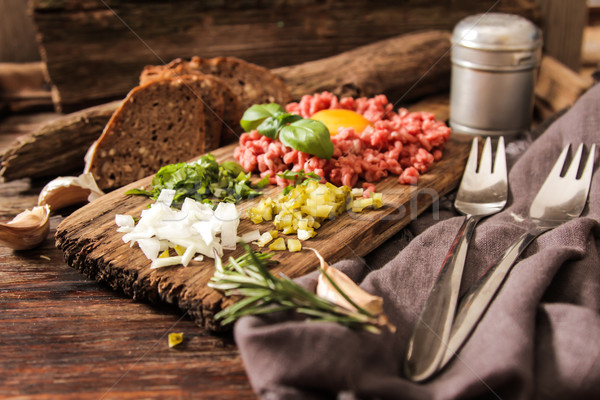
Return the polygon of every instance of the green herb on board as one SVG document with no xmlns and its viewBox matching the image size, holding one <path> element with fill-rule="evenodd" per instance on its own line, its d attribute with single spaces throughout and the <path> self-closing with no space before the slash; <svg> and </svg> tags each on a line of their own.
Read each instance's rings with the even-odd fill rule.
<svg viewBox="0 0 600 400">
<path fill-rule="evenodd" d="M 152 181 L 150 190 L 138 189 L 129 190 L 125 194 L 146 196 L 156 200 L 163 189 L 171 189 L 177 191 L 172 204 L 176 207 L 180 206 L 187 196 L 197 201 L 212 204 L 213 200 L 236 203 L 243 199 L 259 196 L 261 193 L 257 191 L 259 185 L 253 185 L 250 180 L 251 173 L 244 173 L 243 168 L 237 162 L 227 161 L 219 164 L 211 153 L 202 156 L 194 162 L 170 164 L 161 168 L 156 174 Z"/>
<path fill-rule="evenodd" d="M 390 324 L 360 308 L 356 310 L 349 310 L 321 297 L 307 290 L 289 278 L 283 275 L 278 277 L 269 272 L 268 265 L 272 263 L 270 259 L 272 253 L 254 253 L 248 245 L 244 245 L 246 253 L 236 259 L 230 258 L 228 266 L 224 266 L 219 257 L 215 259 L 215 272 L 207 286 L 223 291 L 226 296 L 243 296 L 240 300 L 216 314 L 215 318 L 223 325 L 232 323 L 242 316 L 266 314 L 281 311 L 292 311 L 304 315 L 313 320 L 328 321 L 338 323 L 356 329 L 362 329 L 375 333 L 380 333 L 381 329 Z"/>
</svg>

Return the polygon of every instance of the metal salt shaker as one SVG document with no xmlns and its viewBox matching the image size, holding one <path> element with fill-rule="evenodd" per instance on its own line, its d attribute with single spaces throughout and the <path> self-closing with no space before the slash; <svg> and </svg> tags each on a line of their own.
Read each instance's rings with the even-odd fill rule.
<svg viewBox="0 0 600 400">
<path fill-rule="evenodd" d="M 470 16 L 459 22 L 453 31 L 451 60 L 452 64 L 450 109 L 450 125 L 454 133 L 469 135 L 509 136 L 530 130 L 531 119 L 533 111 L 534 86 L 541 57 L 542 38 L 541 31 L 527 19 L 516 15 L 497 13 L 489 13 Z"/>
</svg>

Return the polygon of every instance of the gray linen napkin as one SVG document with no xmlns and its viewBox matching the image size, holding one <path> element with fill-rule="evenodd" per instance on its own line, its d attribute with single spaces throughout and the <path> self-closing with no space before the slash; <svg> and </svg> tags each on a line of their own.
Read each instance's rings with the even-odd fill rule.
<svg viewBox="0 0 600 400">
<path fill-rule="evenodd" d="M 533 242 L 518 261 L 487 313 L 467 343 L 442 373 L 424 384 L 411 383 L 403 376 L 402 367 L 410 334 L 435 280 L 438 271 L 462 220 L 447 209 L 441 213 L 443 221 L 416 221 L 412 227 L 416 234 L 414 238 L 403 235 L 394 238 L 367 258 L 342 261 L 334 265 L 346 272 L 366 290 L 383 297 L 385 311 L 397 328 L 397 332 L 378 335 L 354 331 L 332 323 L 304 322 L 279 316 L 242 318 L 235 326 L 235 338 L 253 388 L 264 399 L 345 398 L 420 399 L 572 399 L 600 398 L 600 173 L 595 172 L 588 204 L 582 216 L 546 233 Z M 495 261 L 512 241 L 525 231 L 529 205 L 563 147 L 570 142 L 574 145 L 600 143 L 600 84 L 591 89 L 568 111 L 535 140 L 511 168 L 509 178 L 510 191 L 508 206 L 504 211 L 481 222 L 472 240 L 465 268 L 463 291 Z M 314 289 L 317 274 L 311 274 L 298 280 L 306 286 Z"/>
</svg>

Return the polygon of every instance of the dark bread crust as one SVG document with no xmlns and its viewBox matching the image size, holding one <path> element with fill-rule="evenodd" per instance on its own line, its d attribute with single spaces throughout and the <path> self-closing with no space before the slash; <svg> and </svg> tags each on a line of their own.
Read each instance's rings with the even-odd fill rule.
<svg viewBox="0 0 600 400">
<path fill-rule="evenodd" d="M 208 74 L 216 76 L 227 83 L 239 100 L 241 111 L 234 124 L 230 126 L 236 135 L 232 138 L 231 131 L 225 133 L 221 144 L 229 143 L 237 139 L 237 133 L 241 132 L 239 121 L 244 110 L 255 104 L 261 104 L 273 102 L 283 105 L 287 104 L 291 99 L 291 94 L 285 83 L 268 69 L 234 57 L 223 57 L 209 58 L 193 57 L 188 61 L 181 59 L 176 59 L 163 66 L 146 66 L 140 75 L 140 82 L 148 82 L 149 80 L 180 75 L 193 74 Z"/>
<path fill-rule="evenodd" d="M 163 66 L 146 66 L 142 72 L 140 78 L 140 86 L 154 80 L 177 77 L 185 77 L 193 75 L 206 77 L 207 76 L 212 77 L 213 81 L 221 94 L 225 105 L 222 115 L 222 125 L 218 147 L 237 141 L 242 130 L 239 124 L 242 114 L 239 97 L 225 81 L 213 75 L 202 73 L 190 63 L 180 59 L 175 59 L 168 64 Z"/>
<path fill-rule="evenodd" d="M 234 57 L 218 57 L 210 59 L 197 57 L 193 57 L 190 62 L 194 67 L 205 73 L 209 73 L 222 79 L 231 86 L 234 91 L 240 98 L 242 110 L 245 110 L 255 104 L 260 104 L 274 102 L 283 105 L 287 104 L 291 100 L 291 95 L 287 87 L 282 80 L 266 68 L 245 61 Z"/>
<path fill-rule="evenodd" d="M 199 146 L 197 150 L 199 155 L 213 150 L 219 148 L 220 139 L 222 130 L 225 102 L 222 93 L 221 87 L 225 84 L 213 76 L 207 75 L 184 75 L 173 79 L 179 79 L 186 85 L 188 85 L 193 94 L 203 102 L 204 106 L 205 127 L 204 136 L 200 138 Z"/>
<path fill-rule="evenodd" d="M 108 190 L 120 187 L 155 173 L 162 166 L 173 163 L 187 161 L 198 155 L 205 136 L 205 111 L 203 102 L 181 78 L 153 81 L 137 87 L 130 91 L 120 107 L 115 111 L 97 142 L 91 147 L 87 157 L 85 171 L 92 173 L 101 189 Z"/>
</svg>

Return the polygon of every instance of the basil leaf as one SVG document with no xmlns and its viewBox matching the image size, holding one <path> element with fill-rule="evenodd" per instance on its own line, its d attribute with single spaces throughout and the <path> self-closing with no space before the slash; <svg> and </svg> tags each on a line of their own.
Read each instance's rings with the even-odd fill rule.
<svg viewBox="0 0 600 400">
<path fill-rule="evenodd" d="M 260 125 L 256 128 L 261 135 L 269 137 L 269 138 L 276 139 L 279 131 L 282 127 L 299 120 L 303 118 L 299 115 L 288 113 L 279 113 L 274 116 L 266 118 Z"/>
<path fill-rule="evenodd" d="M 295 149 L 318 157 L 324 159 L 331 159 L 334 149 L 330 136 L 329 131 L 326 126 L 322 122 L 310 119 L 301 119 L 288 125 L 282 127 L 279 133 L 279 140 L 285 145 Z"/>
<path fill-rule="evenodd" d="M 279 126 L 279 122 L 277 118 L 271 117 L 267 117 L 258 127 L 254 128 L 262 135 L 274 139 L 276 138 L 280 128 Z"/>
<path fill-rule="evenodd" d="M 274 103 L 268 104 L 256 104 L 247 109 L 244 113 L 240 122 L 241 127 L 247 132 L 249 132 L 258 127 L 263 121 L 269 117 L 272 117 L 278 114 L 285 113 L 285 109 L 278 104 Z"/>
</svg>

